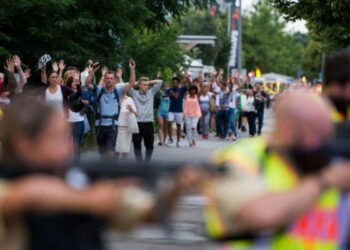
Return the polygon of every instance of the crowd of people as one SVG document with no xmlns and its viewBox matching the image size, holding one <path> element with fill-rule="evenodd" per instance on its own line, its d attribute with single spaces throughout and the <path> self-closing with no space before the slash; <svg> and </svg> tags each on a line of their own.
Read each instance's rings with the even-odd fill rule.
<svg viewBox="0 0 350 250">
<path fill-rule="evenodd" d="M 82 72 L 76 67 L 72 66 L 66 67 L 64 60 L 53 62 L 49 68 L 50 56 L 46 54 L 39 61 L 42 87 L 27 90 L 26 85 L 31 74 L 29 69 L 23 71 L 21 65 L 21 59 L 16 55 L 7 60 L 5 67 L 6 73 L 0 73 L 1 94 L 0 101 L 2 108 L 6 108 L 13 98 L 19 95 L 31 98 L 38 98 L 60 111 L 70 124 L 75 147 L 76 160 L 79 161 L 83 136 L 92 128 L 96 133 L 96 139 L 100 155 L 104 157 L 120 157 L 127 159 L 133 142 L 136 159 L 150 161 L 154 148 L 154 123 L 158 126 L 159 146 L 168 146 L 174 143 L 173 136 L 173 125 L 176 124 L 176 146 L 180 148 L 180 140 L 187 137 L 188 145 L 192 147 L 196 146 L 196 137 L 197 133 L 201 134 L 203 139 L 207 140 L 211 131 L 216 131 L 215 136 L 225 140 L 235 141 L 237 137 L 237 129 L 246 132 L 248 126 L 250 136 L 261 135 L 265 108 L 270 98 L 260 84 L 251 84 L 248 77 L 244 78 L 237 72 L 233 75 L 229 74 L 225 77 L 222 68 L 218 73 L 213 70 L 208 79 L 204 79 L 203 74 L 199 73 L 194 79 L 185 71 L 182 80 L 174 72 L 171 84 L 167 82 L 163 83 L 160 71 L 155 80 L 150 80 L 146 77 L 140 77 L 136 82 L 136 63 L 131 58 L 129 63 L 130 77 L 128 82 L 123 82 L 123 71 L 119 68 L 114 72 L 105 67 L 101 69 L 101 77 L 98 82 L 95 75 L 101 68 L 100 63 L 88 60 Z M 145 156 L 142 155 L 142 139 L 146 149 Z M 156 121 L 154 117 L 154 109 L 156 116 Z"/>
<path fill-rule="evenodd" d="M 261 133 L 265 106 L 268 102 L 268 96 L 258 84 L 251 84 L 237 75 L 224 78 L 222 69 L 218 74 L 212 73 L 208 82 L 200 75 L 192 81 L 186 72 L 182 81 L 174 74 L 172 87 L 162 81 L 159 72 L 155 81 L 142 76 L 136 83 L 136 63 L 129 59 L 130 77 L 127 83 L 122 82 L 122 71 L 118 70 L 116 74 L 104 67 L 101 80 L 97 83 L 96 74 L 100 67 L 99 63 L 90 61 L 82 73 L 73 67 L 66 67 L 63 60 L 53 64 L 53 71 L 48 71 L 41 61 L 43 86 L 33 90 L 24 90 L 30 71 L 22 71 L 20 57 L 16 56 L 6 61 L 6 73 L 1 75 L 1 101 L 4 113 L 0 123 L 1 157 L 0 186 L 0 249 L 58 249 L 104 249 L 101 232 L 108 222 L 113 228 L 128 229 L 142 222 L 165 222 L 158 218 L 173 210 L 177 199 L 183 194 L 196 191 L 206 195 L 204 218 L 207 232 L 209 237 L 223 243 L 222 249 L 349 249 L 349 215 L 350 165 L 349 159 L 350 77 L 350 53 L 346 50 L 327 56 L 324 69 L 325 96 L 304 89 L 287 91 L 278 97 L 275 109 L 275 127 L 272 133 L 266 136 L 253 136 Z M 236 139 L 237 128 L 242 130 L 248 122 L 249 133 L 252 137 L 215 152 L 210 163 L 211 168 L 195 168 L 194 163 L 190 163 L 158 183 L 159 187 L 154 193 L 134 179 L 93 180 L 85 183 L 81 175 L 72 179 L 62 177 L 62 172 L 70 170 L 72 155 L 78 161 L 80 142 L 86 126 L 90 126 L 88 116 L 95 115 L 96 138 L 101 155 L 106 158 L 115 157 L 115 151 L 126 159 L 133 140 L 137 160 L 142 160 L 141 144 L 143 139 L 146 149 L 145 159 L 149 161 L 152 155 L 154 140 L 154 110 L 155 106 L 161 139 L 160 143 L 165 144 L 167 135 L 172 140 L 172 123 L 176 123 L 178 145 L 182 134 L 183 119 L 189 146 L 196 146 L 195 135 L 198 129 L 206 140 L 210 129 L 214 127 L 221 139 Z M 157 163 L 148 164 L 142 163 L 144 173 Z M 14 171 L 19 169 L 25 171 L 20 175 Z"/>
</svg>

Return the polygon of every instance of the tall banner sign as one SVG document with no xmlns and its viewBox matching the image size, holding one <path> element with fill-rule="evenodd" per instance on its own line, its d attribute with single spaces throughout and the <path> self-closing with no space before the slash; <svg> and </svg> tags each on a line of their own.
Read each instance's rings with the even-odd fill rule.
<svg viewBox="0 0 350 250">
<path fill-rule="evenodd" d="M 229 61 L 228 66 L 230 74 L 231 73 L 233 69 L 239 69 L 239 71 L 241 66 L 240 63 L 240 59 L 241 55 L 240 51 L 241 37 L 241 11 L 240 0 L 236 0 L 231 3 L 229 13 L 230 13 L 229 28 L 230 35 L 231 41 L 231 49 Z"/>
</svg>

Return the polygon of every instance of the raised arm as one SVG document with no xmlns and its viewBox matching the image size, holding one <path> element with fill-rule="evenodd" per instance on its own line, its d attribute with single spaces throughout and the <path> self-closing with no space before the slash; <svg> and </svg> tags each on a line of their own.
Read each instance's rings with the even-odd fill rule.
<svg viewBox="0 0 350 250">
<path fill-rule="evenodd" d="M 108 67 L 104 66 L 102 69 L 102 75 L 100 80 L 98 84 L 98 86 L 104 87 L 104 80 L 105 76 L 108 71 Z"/>
<path fill-rule="evenodd" d="M 15 54 L 13 58 L 14 64 L 15 66 L 19 75 L 20 79 L 20 81 L 17 87 L 16 92 L 17 93 L 21 91 L 19 90 L 22 90 L 24 86 L 27 82 L 27 78 L 25 76 L 21 66 L 21 62 L 20 58 L 16 55 Z"/>
<path fill-rule="evenodd" d="M 46 65 L 42 67 L 41 70 L 41 81 L 42 83 L 47 85 L 47 74 L 46 69 L 47 65 Z"/>
<path fill-rule="evenodd" d="M 159 92 L 163 83 L 163 81 L 161 79 L 161 72 L 158 72 L 157 75 L 157 80 L 151 81 L 156 83 L 157 84 L 153 86 L 151 90 L 153 95 L 154 95 L 158 92 Z"/>
<path fill-rule="evenodd" d="M 8 92 L 15 91 L 17 88 L 18 84 L 14 74 L 15 69 L 15 65 L 13 59 L 9 59 L 5 61 L 7 65 L 5 66 L 4 67 L 7 72 L 8 76 L 8 83 L 9 83 L 6 89 L 6 91 L 10 91 Z"/>
<path fill-rule="evenodd" d="M 116 72 L 117 79 L 117 83 L 123 83 L 122 75 L 123 73 L 123 71 L 119 66 Z"/>
<path fill-rule="evenodd" d="M 58 64 L 59 69 L 58 80 L 59 85 L 63 85 L 62 76 L 63 76 L 63 72 L 66 66 L 63 59 L 62 58 L 59 62 L 59 66 Z"/>
<path fill-rule="evenodd" d="M 85 83 L 91 90 L 95 90 L 95 87 L 93 83 L 92 83 L 94 76 L 96 72 L 100 67 L 99 62 L 95 62 L 93 65 L 92 69 L 90 70 L 89 74 L 86 79 L 85 82 Z"/>
<path fill-rule="evenodd" d="M 135 71 L 136 65 L 135 61 L 133 59 L 129 59 L 130 78 L 129 83 L 124 86 L 123 88 L 123 92 L 126 93 L 134 87 L 136 79 Z"/>
</svg>

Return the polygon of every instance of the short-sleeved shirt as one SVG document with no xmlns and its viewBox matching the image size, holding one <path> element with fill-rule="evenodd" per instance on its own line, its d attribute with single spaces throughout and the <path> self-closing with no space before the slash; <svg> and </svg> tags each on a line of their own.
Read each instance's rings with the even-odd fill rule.
<svg viewBox="0 0 350 250">
<path fill-rule="evenodd" d="M 118 114 L 118 101 L 114 93 L 114 88 L 111 92 L 107 92 L 106 88 L 104 93 L 101 97 L 98 105 L 100 106 L 100 112 L 101 116 L 113 116 L 117 114 Z M 102 118 L 101 122 L 101 126 L 112 126 L 113 124 L 113 119 L 111 118 Z M 118 86 L 117 91 L 119 98 L 119 100 L 121 100 L 123 95 L 123 87 L 119 87 Z M 101 92 L 102 88 L 101 86 L 96 86 L 97 92 L 96 90 L 96 94 L 98 97 Z M 98 126 L 100 125 L 100 121 L 98 120 L 97 119 L 95 125 Z M 114 121 L 114 125 L 118 125 L 118 121 Z"/>
<path fill-rule="evenodd" d="M 174 96 L 170 96 L 170 107 L 169 112 L 178 113 L 182 113 L 183 111 L 183 105 L 184 95 L 187 89 L 185 86 L 184 87 L 176 88 L 178 89 L 171 88 L 165 92 L 167 95 L 172 91 L 174 94 Z"/>
<path fill-rule="evenodd" d="M 154 113 L 153 109 L 154 107 L 154 97 L 158 91 L 159 91 L 162 85 L 162 80 L 159 80 L 153 87 L 145 92 L 141 92 L 133 89 L 130 89 L 128 93 L 129 93 L 135 103 L 138 112 L 137 119 L 138 122 L 153 122 L 154 117 Z"/>
</svg>

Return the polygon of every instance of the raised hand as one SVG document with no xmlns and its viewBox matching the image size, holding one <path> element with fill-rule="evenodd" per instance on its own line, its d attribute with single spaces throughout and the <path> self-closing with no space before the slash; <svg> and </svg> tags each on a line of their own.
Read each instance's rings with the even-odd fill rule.
<svg viewBox="0 0 350 250">
<path fill-rule="evenodd" d="M 160 72 L 161 71 L 157 72 L 157 79 L 159 79 L 160 78 L 162 73 Z"/>
<path fill-rule="evenodd" d="M 25 72 L 23 72 L 26 79 L 30 78 L 31 76 L 31 69 L 29 68 L 25 70 L 23 71 Z"/>
<path fill-rule="evenodd" d="M 5 70 L 9 72 L 14 73 L 15 69 L 15 65 L 13 59 L 9 58 L 11 59 L 7 59 L 6 61 L 6 65 L 4 66 Z"/>
<path fill-rule="evenodd" d="M 103 78 L 108 71 L 109 70 L 107 66 L 104 66 L 102 69 L 102 74 Z"/>
<path fill-rule="evenodd" d="M 173 72 L 173 77 L 177 77 L 177 76 L 176 72 Z"/>
<path fill-rule="evenodd" d="M 136 68 L 136 64 L 134 60 L 133 59 L 129 59 L 129 68 L 131 69 L 135 69 Z"/>
<path fill-rule="evenodd" d="M 221 68 L 219 71 L 219 75 L 222 76 L 224 75 L 224 69 Z"/>
<path fill-rule="evenodd" d="M 123 70 L 119 67 L 118 66 L 116 73 L 116 74 L 118 78 L 122 78 Z"/>
<path fill-rule="evenodd" d="M 100 63 L 98 62 L 96 62 L 92 64 L 92 71 L 96 72 L 100 67 Z"/>
<path fill-rule="evenodd" d="M 52 66 L 52 70 L 55 72 L 59 72 L 57 71 L 59 70 L 57 62 L 53 62 Z"/>
<path fill-rule="evenodd" d="M 63 71 L 64 70 L 66 66 L 63 59 L 62 58 L 59 62 L 59 66 L 58 64 L 60 70 Z"/>
<path fill-rule="evenodd" d="M 14 55 L 13 58 L 13 60 L 15 67 L 21 67 L 21 61 L 19 56 L 18 55 Z"/>
</svg>

